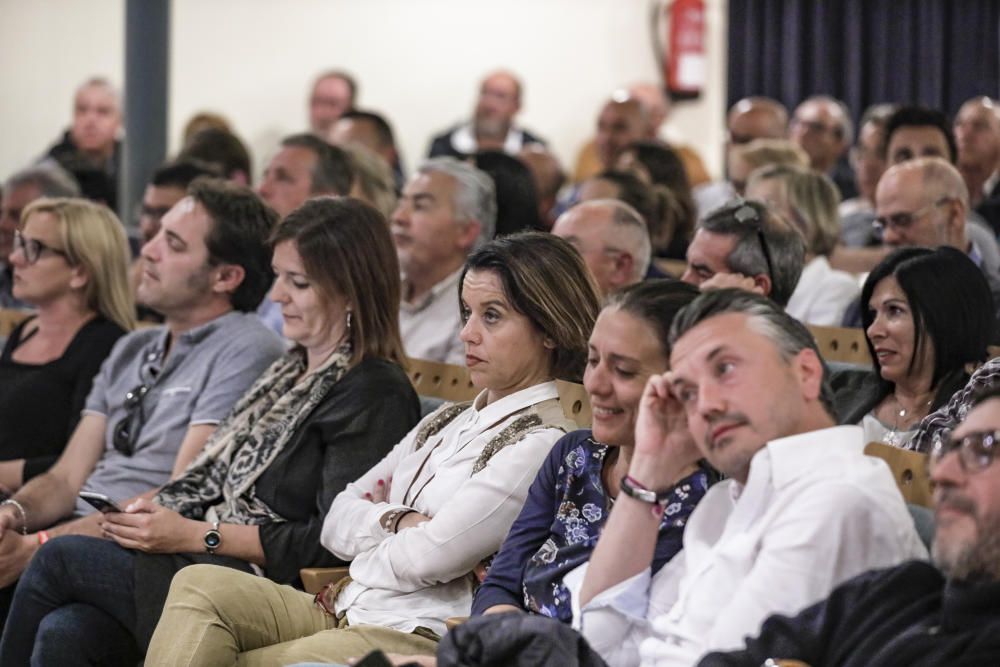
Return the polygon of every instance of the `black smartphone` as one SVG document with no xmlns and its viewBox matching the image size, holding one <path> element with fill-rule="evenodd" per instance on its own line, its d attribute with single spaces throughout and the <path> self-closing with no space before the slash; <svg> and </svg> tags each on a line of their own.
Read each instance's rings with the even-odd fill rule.
<svg viewBox="0 0 1000 667">
<path fill-rule="evenodd" d="M 79 493 L 79 497 L 103 513 L 123 512 L 107 495 L 96 493 L 83 491 Z"/>
</svg>

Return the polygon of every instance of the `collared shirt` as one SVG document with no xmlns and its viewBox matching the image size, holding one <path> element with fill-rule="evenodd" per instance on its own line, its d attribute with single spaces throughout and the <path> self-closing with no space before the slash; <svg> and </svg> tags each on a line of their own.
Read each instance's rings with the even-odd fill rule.
<svg viewBox="0 0 1000 667">
<path fill-rule="evenodd" d="M 464 345 L 458 337 L 463 325 L 459 306 L 458 285 L 461 268 L 438 283 L 418 302 L 412 303 L 403 300 L 400 304 L 400 330 L 406 353 L 408 357 L 460 365 L 464 364 L 465 358 Z"/>
<path fill-rule="evenodd" d="M 841 426 L 773 440 L 753 456 L 746 487 L 730 479 L 713 487 L 694 511 L 684 536 L 684 550 L 652 579 L 648 569 L 594 597 L 580 613 L 574 613 L 574 624 L 611 666 L 640 664 L 646 667 L 689 667 L 708 651 L 740 648 L 746 636 L 757 634 L 764 619 L 773 614 L 791 614 L 826 596 L 837 584 L 864 571 L 928 556 L 886 463 L 863 454 L 864 443 L 859 426 Z M 586 565 L 567 576 L 576 607 Z"/>
<path fill-rule="evenodd" d="M 338 596 L 335 605 L 338 612 L 346 612 L 350 625 L 373 624 L 408 632 L 422 626 L 444 635 L 446 618 L 470 614 L 473 588 L 468 573 L 482 560 L 497 551 L 523 505 L 531 482 L 554 443 L 564 434 L 565 419 L 533 429 L 517 443 L 500 449 L 482 470 L 472 475 L 473 467 L 486 445 L 516 418 L 539 403 L 559 396 L 554 382 L 547 382 L 515 393 L 485 406 L 485 392 L 468 408 L 416 450 L 415 437 L 435 413 L 416 426 L 380 463 L 338 495 L 324 520 L 321 543 L 341 559 L 352 560 L 350 571 L 353 582 Z M 433 519 L 397 533 L 386 532 L 379 521 L 388 511 L 409 507 Z M 373 503 L 363 497 L 378 490 L 378 480 L 391 480 L 387 502 Z"/>
<path fill-rule="evenodd" d="M 478 150 L 478 145 L 471 124 L 462 124 L 451 133 L 451 145 L 457 152 L 465 154 L 475 154 Z M 504 140 L 503 151 L 508 154 L 517 154 L 527 142 L 523 131 L 515 126 L 511 126 Z"/>
<path fill-rule="evenodd" d="M 825 256 L 816 256 L 805 265 L 795 289 L 789 299 L 786 311 L 793 317 L 806 324 L 822 326 L 840 326 L 846 309 L 859 297 L 860 287 L 855 278 L 845 272 L 833 269 Z"/>
<path fill-rule="evenodd" d="M 231 312 L 179 335 L 164 358 L 170 333 L 166 326 L 139 330 L 119 340 L 96 377 L 83 413 L 106 418 L 105 451 L 84 486 L 84 490 L 106 494 L 114 500 L 124 500 L 162 485 L 169 478 L 177 453 L 189 427 L 202 424 L 216 425 L 226 416 L 236 401 L 252 383 L 284 350 L 281 339 L 265 328 L 254 313 Z M 142 385 L 149 389 L 135 410 L 140 410 L 134 452 L 130 457 L 113 446 L 114 429 L 131 412 L 126 405 L 126 394 Z M 82 515 L 95 511 L 88 503 L 78 500 L 76 514 Z"/>
</svg>

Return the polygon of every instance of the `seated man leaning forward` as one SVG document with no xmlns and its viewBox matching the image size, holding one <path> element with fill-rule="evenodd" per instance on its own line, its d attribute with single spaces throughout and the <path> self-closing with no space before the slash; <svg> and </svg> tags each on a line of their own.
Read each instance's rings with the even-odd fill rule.
<svg viewBox="0 0 1000 667">
<path fill-rule="evenodd" d="M 433 655 L 447 618 L 470 613 L 473 585 L 470 572 L 498 549 L 524 503 L 531 482 L 550 449 L 572 423 L 565 418 L 553 378 L 578 379 L 586 359 L 587 338 L 599 309 L 596 289 L 579 254 L 567 242 L 549 234 L 524 233 L 491 241 L 470 256 L 460 281 L 459 299 L 465 324 L 461 333 L 472 383 L 483 390 L 474 402 L 446 406 L 424 419 L 386 457 L 336 497 L 325 520 L 320 541 L 337 556 L 351 562 L 349 583 L 329 588 L 317 598 L 245 573 L 214 566 L 192 565 L 174 577 L 165 607 L 148 650 L 145 665 L 285 665 L 301 660 L 343 661 L 375 649 Z"/>
<path fill-rule="evenodd" d="M 164 216 L 161 229 L 142 249 L 143 272 L 138 291 L 139 300 L 165 317 L 165 326 L 140 330 L 119 340 L 97 374 L 82 417 L 61 457 L 46 473 L 36 477 L 0 505 L 0 585 L 7 587 L 2 593 L 4 618 L 12 587 L 40 545 L 52 536 L 68 534 L 100 535 L 95 509 L 76 497 L 81 490 L 103 494 L 120 503 L 151 492 L 185 469 L 242 393 L 284 351 L 280 339 L 261 325 L 253 313 L 272 281 L 267 240 L 277 217 L 251 191 L 218 180 L 198 179 L 189 187 L 189 194 Z M 49 528 L 74 516 L 82 518 Z"/>
<path fill-rule="evenodd" d="M 931 451 L 931 478 L 935 485 L 934 502 L 936 529 L 932 550 L 933 564 L 915 561 L 858 576 L 834 590 L 829 597 L 794 616 L 773 616 L 765 622 L 758 637 L 748 640 L 744 651 L 710 654 L 700 663 L 702 667 L 759 666 L 769 657 L 800 660 L 814 666 L 833 665 L 840 667 L 936 667 L 941 665 L 973 667 L 1000 664 L 1000 493 L 1000 464 L 995 461 L 1000 445 L 1000 389 L 995 388 L 981 395 L 963 423 L 956 428 L 951 439 L 938 442 Z"/>
<path fill-rule="evenodd" d="M 765 297 L 726 288 L 704 293 L 676 317 L 671 333 L 670 372 L 650 379 L 641 402 L 633 456 L 628 476 L 590 561 L 566 577 L 574 606 L 574 624 L 610 665 L 690 666 L 709 650 L 738 648 L 772 613 L 793 613 L 828 594 L 838 583 L 867 570 L 927 556 L 886 464 L 864 455 L 861 428 L 850 426 L 835 427 L 822 362 L 809 331 Z M 654 576 L 649 573 L 659 526 L 658 502 L 684 474 L 677 466 L 695 442 L 712 466 L 731 479 L 712 487 L 690 517 L 683 539 L 684 550 Z"/>
</svg>

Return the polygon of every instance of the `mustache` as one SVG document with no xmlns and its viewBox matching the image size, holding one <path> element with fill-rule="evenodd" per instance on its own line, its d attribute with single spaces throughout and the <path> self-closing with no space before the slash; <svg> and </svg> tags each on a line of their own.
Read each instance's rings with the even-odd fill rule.
<svg viewBox="0 0 1000 667">
<path fill-rule="evenodd" d="M 705 436 L 705 444 L 709 449 L 714 445 L 713 434 L 717 427 L 722 425 L 731 426 L 740 426 L 749 424 L 749 420 L 745 414 L 737 412 L 730 412 L 712 416 L 706 419 L 707 428 Z"/>
<path fill-rule="evenodd" d="M 947 509 L 968 514 L 976 517 L 977 507 L 973 500 L 950 487 L 940 488 L 934 502 L 935 510 Z"/>
</svg>

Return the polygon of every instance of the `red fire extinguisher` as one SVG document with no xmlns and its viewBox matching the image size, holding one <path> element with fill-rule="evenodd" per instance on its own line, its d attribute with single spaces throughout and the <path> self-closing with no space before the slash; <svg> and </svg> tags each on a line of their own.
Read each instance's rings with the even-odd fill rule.
<svg viewBox="0 0 1000 667">
<path fill-rule="evenodd" d="M 664 53 L 664 62 L 666 85 L 672 97 L 676 99 L 693 99 L 699 96 L 706 83 L 707 67 L 705 36 L 705 5 L 703 0 L 673 0 L 664 9 L 668 23 L 668 39 Z"/>
</svg>

